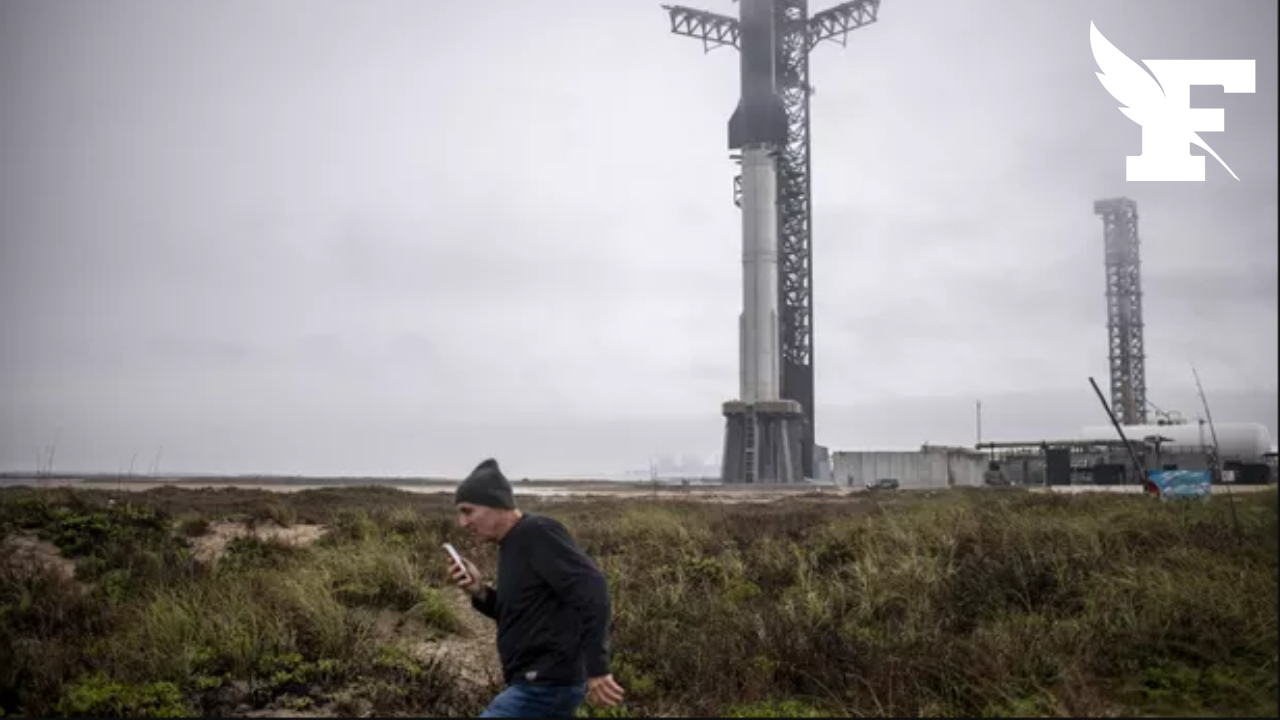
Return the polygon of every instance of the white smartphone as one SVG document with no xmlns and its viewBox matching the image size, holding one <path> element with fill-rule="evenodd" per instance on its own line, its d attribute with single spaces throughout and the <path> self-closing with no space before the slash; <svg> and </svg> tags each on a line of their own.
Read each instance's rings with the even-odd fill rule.
<svg viewBox="0 0 1280 720">
<path fill-rule="evenodd" d="M 451 543 L 446 543 L 442 545 L 450 556 L 458 568 L 461 569 L 469 582 L 472 580 L 467 570 L 467 568 L 460 555 Z"/>
</svg>

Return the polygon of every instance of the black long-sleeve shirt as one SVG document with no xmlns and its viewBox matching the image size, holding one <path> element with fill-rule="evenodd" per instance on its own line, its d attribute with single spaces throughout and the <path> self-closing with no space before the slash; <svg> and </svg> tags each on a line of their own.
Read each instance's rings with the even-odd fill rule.
<svg viewBox="0 0 1280 720">
<path fill-rule="evenodd" d="M 571 684 L 609 674 L 609 631 L 611 607 L 605 578 L 591 559 L 584 554 L 561 523 L 543 515 L 525 514 L 500 542 L 496 588 L 488 587 L 472 601 L 474 608 L 497 621 L 497 641 L 505 681 L 544 685 Z"/>
</svg>

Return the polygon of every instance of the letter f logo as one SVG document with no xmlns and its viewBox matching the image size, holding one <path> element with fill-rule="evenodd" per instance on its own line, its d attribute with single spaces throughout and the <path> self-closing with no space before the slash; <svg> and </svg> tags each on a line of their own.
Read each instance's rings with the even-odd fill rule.
<svg viewBox="0 0 1280 720">
<path fill-rule="evenodd" d="M 1090 36 L 1092 52 L 1101 72 L 1096 74 L 1109 93 L 1124 106 L 1120 111 L 1142 127 L 1142 155 L 1127 157 L 1126 176 L 1127 181 L 1205 181 L 1204 157 L 1190 155 L 1189 144 L 1195 144 L 1213 156 L 1234 178 L 1239 179 L 1219 156 L 1195 133 L 1200 132 L 1221 132 L 1225 129 L 1224 110 L 1190 108 L 1190 89 L 1191 85 L 1221 85 L 1226 93 L 1255 93 L 1255 60 L 1143 60 L 1150 74 L 1107 41 L 1091 21 Z"/>
</svg>

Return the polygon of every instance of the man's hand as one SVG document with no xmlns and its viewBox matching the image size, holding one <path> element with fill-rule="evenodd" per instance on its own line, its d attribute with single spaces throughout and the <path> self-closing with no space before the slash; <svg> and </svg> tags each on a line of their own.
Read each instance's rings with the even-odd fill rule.
<svg viewBox="0 0 1280 720">
<path fill-rule="evenodd" d="M 616 683 L 612 674 L 588 679 L 588 698 L 593 705 L 606 708 L 612 708 L 620 703 L 625 693 L 624 689 Z"/>
<path fill-rule="evenodd" d="M 460 568 L 450 557 L 448 561 L 451 572 L 450 577 L 458 587 L 473 597 L 477 597 L 484 592 L 484 587 L 481 581 L 480 575 L 474 564 L 464 558 L 462 560 L 464 566 Z"/>
</svg>

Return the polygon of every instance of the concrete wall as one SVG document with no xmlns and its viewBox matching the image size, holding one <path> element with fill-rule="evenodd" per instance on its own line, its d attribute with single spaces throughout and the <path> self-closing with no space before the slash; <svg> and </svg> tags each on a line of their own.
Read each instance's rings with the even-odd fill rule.
<svg viewBox="0 0 1280 720">
<path fill-rule="evenodd" d="M 827 482 L 831 481 L 832 469 L 830 449 L 825 446 L 815 445 L 814 450 L 815 457 L 814 461 L 815 475 L 813 479 L 822 482 Z"/>
<path fill-rule="evenodd" d="M 969 486 L 974 487 L 982 485 L 985 461 L 982 456 L 967 450 L 933 447 L 916 451 L 847 451 L 833 453 L 833 480 L 838 485 L 859 488 L 872 481 L 890 478 L 897 479 L 902 489 L 921 489 Z"/>
<path fill-rule="evenodd" d="M 954 485 L 958 487 L 978 487 L 984 485 L 984 473 L 987 468 L 987 460 L 983 455 L 967 451 L 965 452 L 947 452 L 948 465 Z"/>
</svg>

